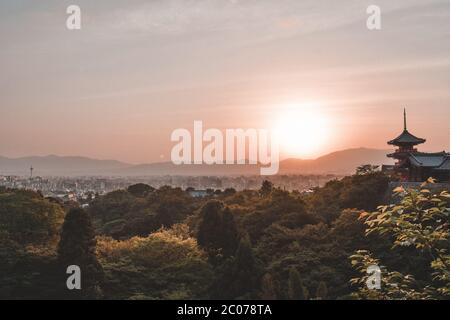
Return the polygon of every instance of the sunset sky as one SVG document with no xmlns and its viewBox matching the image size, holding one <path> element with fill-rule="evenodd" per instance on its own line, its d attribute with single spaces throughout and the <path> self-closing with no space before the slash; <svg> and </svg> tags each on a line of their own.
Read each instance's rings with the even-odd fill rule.
<svg viewBox="0 0 450 320">
<path fill-rule="evenodd" d="M 202 120 L 206 128 L 273 128 L 285 123 L 292 126 L 292 115 L 312 114 L 319 125 L 318 132 L 326 131 L 320 144 L 303 152 L 287 147 L 283 155 L 312 158 L 337 150 L 355 147 L 388 148 L 386 141 L 396 137 L 402 130 L 403 107 L 407 107 L 409 129 L 414 134 L 428 140 L 421 148 L 426 151 L 450 150 L 450 1 L 404 0 L 347 0 L 343 1 L 255 0 L 69 0 L 1 0 L 0 5 L 0 155 L 12 157 L 53 154 L 76 155 L 138 163 L 170 160 L 170 133 L 177 128 L 192 129 L 193 120 Z M 82 29 L 77 31 L 66 30 L 66 7 L 71 4 L 80 5 L 82 12 Z M 370 31 L 366 28 L 367 8 L 372 3 L 381 7 L 382 30 Z"/>
</svg>

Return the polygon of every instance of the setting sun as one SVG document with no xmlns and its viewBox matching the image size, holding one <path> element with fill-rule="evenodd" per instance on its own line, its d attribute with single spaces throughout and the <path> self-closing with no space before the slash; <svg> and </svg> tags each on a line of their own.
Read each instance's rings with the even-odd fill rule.
<svg viewBox="0 0 450 320">
<path fill-rule="evenodd" d="M 286 108 L 275 122 L 274 129 L 277 138 L 282 152 L 287 155 L 309 157 L 313 156 L 322 149 L 329 136 L 329 126 L 327 118 L 323 115 L 318 106 L 309 104 L 291 105 Z"/>
</svg>

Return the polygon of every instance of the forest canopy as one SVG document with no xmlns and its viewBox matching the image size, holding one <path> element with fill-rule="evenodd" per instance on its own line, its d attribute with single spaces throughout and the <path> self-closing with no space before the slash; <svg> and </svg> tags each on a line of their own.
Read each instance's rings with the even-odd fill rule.
<svg viewBox="0 0 450 320">
<path fill-rule="evenodd" d="M 264 182 L 259 190 L 211 192 L 204 198 L 192 198 L 188 191 L 167 186 L 156 189 L 144 184 L 134 185 L 125 190 L 117 190 L 91 200 L 87 210 L 55 202 L 35 192 L 4 189 L 0 190 L 0 257 L 1 261 L 0 298 L 139 299 L 373 299 L 449 298 L 448 220 L 448 193 L 433 193 L 424 186 L 421 190 L 396 190 L 394 196 L 390 195 L 389 178 L 379 172 L 365 168 L 354 175 L 330 182 L 311 193 L 289 192 L 276 187 L 269 182 Z M 93 273 L 86 285 L 91 288 L 78 295 L 69 295 L 65 286 L 65 266 L 78 259 L 70 252 L 80 252 L 81 260 Z M 379 264 L 386 273 L 383 290 L 372 292 L 365 289 L 367 264 Z M 395 292 L 386 288 L 404 288 Z"/>
</svg>

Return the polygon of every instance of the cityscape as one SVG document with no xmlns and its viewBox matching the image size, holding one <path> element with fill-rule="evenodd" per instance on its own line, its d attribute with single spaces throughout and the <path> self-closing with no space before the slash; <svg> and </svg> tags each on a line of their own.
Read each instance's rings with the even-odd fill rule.
<svg viewBox="0 0 450 320">
<path fill-rule="evenodd" d="M 15 189 L 26 189 L 40 192 L 46 197 L 59 199 L 62 201 L 76 201 L 84 203 L 95 198 L 96 196 L 103 195 L 115 190 L 125 189 L 134 184 L 144 183 L 156 188 L 164 186 L 169 186 L 192 190 L 192 194 L 196 196 L 206 195 L 207 191 L 224 190 L 230 188 L 240 191 L 246 189 L 258 190 L 264 180 L 269 180 L 276 186 L 289 191 L 296 190 L 300 192 L 311 192 L 314 188 L 323 186 L 326 182 L 342 177 L 335 175 L 279 175 L 267 178 L 258 175 L 252 176 L 203 176 L 199 177 L 191 176 L 168 176 L 134 177 L 43 177 L 38 176 L 34 177 L 8 176 L 4 176 L 0 175 L 0 187 Z"/>
</svg>

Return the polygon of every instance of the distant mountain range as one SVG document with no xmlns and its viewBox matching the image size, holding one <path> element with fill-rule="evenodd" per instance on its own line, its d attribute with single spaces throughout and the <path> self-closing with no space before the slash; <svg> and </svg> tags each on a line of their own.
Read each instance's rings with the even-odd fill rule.
<svg viewBox="0 0 450 320">
<path fill-rule="evenodd" d="M 130 164 L 128 164 L 113 160 L 99 160 L 82 157 L 67 157 L 52 155 L 47 156 L 36 156 L 17 158 L 12 158 L 0 157 L 0 174 L 26 175 L 30 175 L 30 167 L 33 166 L 35 175 L 48 176 L 46 175 L 60 176 L 95 175 L 100 175 L 117 170 L 130 167 Z"/>
<path fill-rule="evenodd" d="M 0 175 L 29 175 L 31 166 L 33 166 L 35 175 L 46 176 L 87 176 L 91 175 L 102 176 L 139 176 L 162 175 L 255 175 L 259 175 L 259 165 L 175 165 L 169 162 L 135 165 L 113 160 L 99 160 L 82 157 L 66 157 L 52 155 L 40 157 L 6 158 L 0 156 Z M 281 161 L 279 174 L 350 174 L 355 172 L 356 167 L 362 164 L 392 164 L 391 160 L 385 156 L 390 150 L 383 150 L 363 148 L 356 148 L 334 152 L 313 160 L 287 159 Z"/>
</svg>

